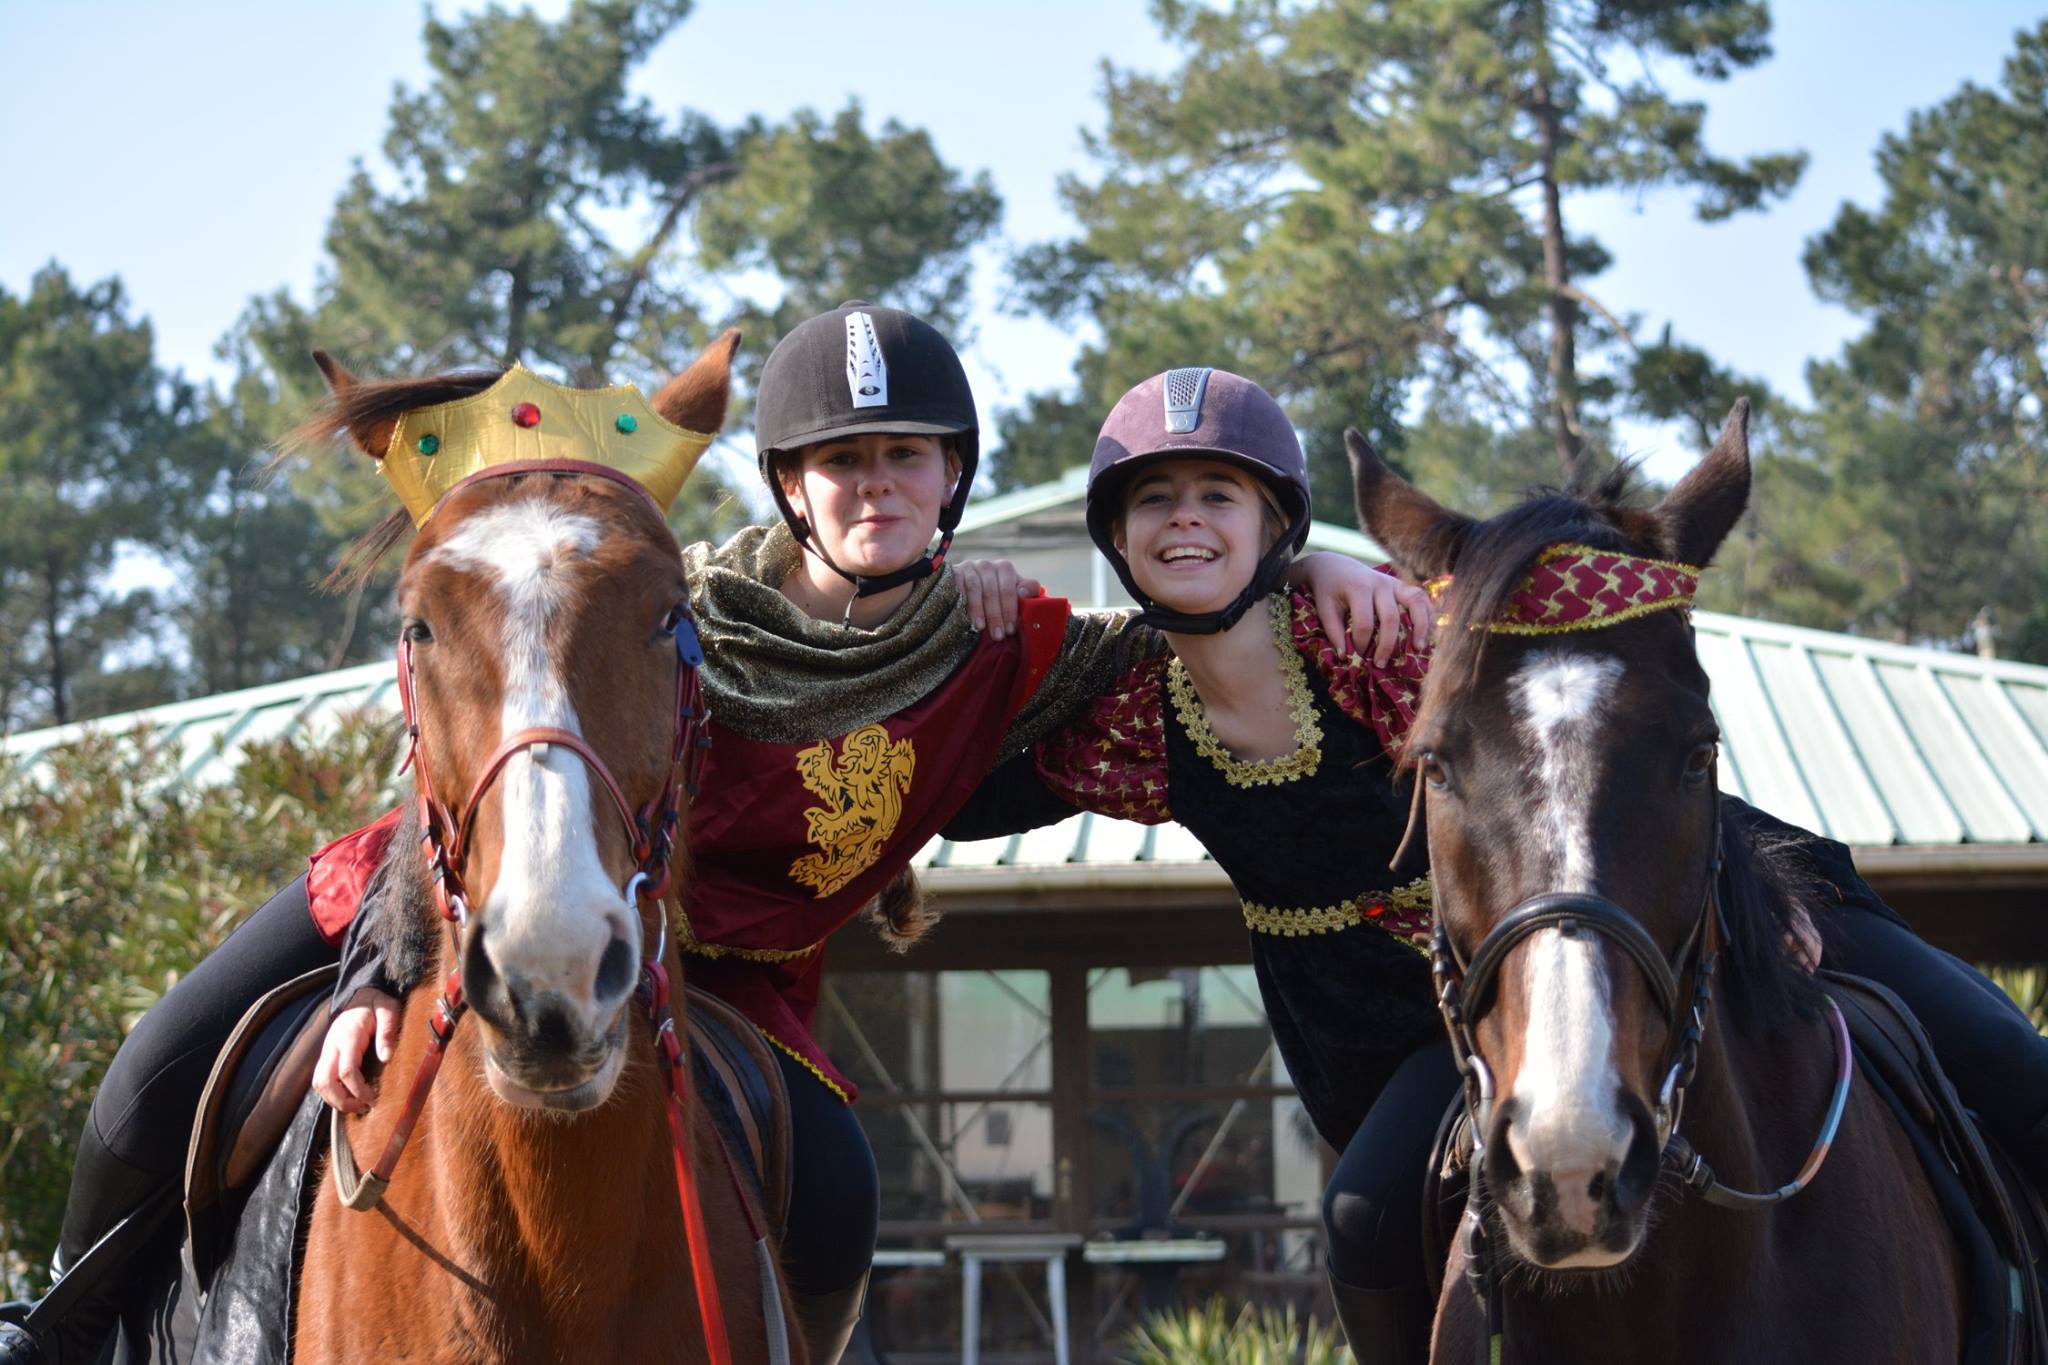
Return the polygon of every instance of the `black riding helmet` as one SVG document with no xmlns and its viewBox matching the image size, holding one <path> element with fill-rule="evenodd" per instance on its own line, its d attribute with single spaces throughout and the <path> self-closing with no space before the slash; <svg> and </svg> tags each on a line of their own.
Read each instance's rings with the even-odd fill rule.
<svg viewBox="0 0 2048 1365">
<path fill-rule="evenodd" d="M 762 368 L 756 403 L 756 441 L 760 471 L 780 512 L 797 540 L 855 586 L 855 597 L 871 595 L 928 576 L 942 564 L 965 507 L 978 462 L 978 420 L 972 392 L 958 354 L 936 328 L 908 312 L 855 301 L 801 323 L 779 342 Z M 777 456 L 820 442 L 869 432 L 946 436 L 962 468 L 953 496 L 939 514 L 939 546 L 914 564 L 872 579 L 834 566 L 812 539 L 812 527 L 790 504 L 773 467 Z"/>
<path fill-rule="evenodd" d="M 1139 620 L 1162 630 L 1188 634 L 1217 633 L 1231 628 L 1252 605 L 1279 589 L 1292 556 L 1306 545 L 1312 508 L 1305 456 L 1295 430 L 1278 403 L 1256 383 L 1227 371 L 1197 367 L 1170 370 L 1141 382 L 1120 400 L 1103 425 L 1090 466 L 1086 518 L 1092 539 L 1143 611 Z M 1240 467 L 1260 479 L 1276 498 L 1291 524 L 1262 558 L 1246 587 L 1224 610 L 1186 615 L 1161 608 L 1141 590 L 1124 555 L 1116 549 L 1113 533 L 1130 479 L 1143 467 L 1163 460 L 1192 457 L 1217 459 Z"/>
</svg>

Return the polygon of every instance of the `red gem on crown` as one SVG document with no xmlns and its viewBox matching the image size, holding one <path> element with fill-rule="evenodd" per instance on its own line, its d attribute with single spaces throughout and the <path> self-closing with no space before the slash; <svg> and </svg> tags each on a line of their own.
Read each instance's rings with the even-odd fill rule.
<svg viewBox="0 0 2048 1365">
<path fill-rule="evenodd" d="M 541 414 L 539 408 L 531 402 L 520 402 L 511 409 L 512 420 L 520 427 L 529 429 L 538 425 L 541 420 Z"/>
</svg>

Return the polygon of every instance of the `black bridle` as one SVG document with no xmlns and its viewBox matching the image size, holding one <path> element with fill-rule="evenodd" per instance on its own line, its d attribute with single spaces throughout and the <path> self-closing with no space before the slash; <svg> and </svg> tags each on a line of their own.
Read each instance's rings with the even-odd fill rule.
<svg viewBox="0 0 2048 1365">
<path fill-rule="evenodd" d="M 1473 1031 L 1498 997 L 1498 977 L 1510 953 L 1538 932 L 1553 928 L 1570 938 L 1587 931 L 1619 947 L 1636 964 L 1666 1018 L 1666 1041 L 1655 1117 L 1663 1166 L 1714 1206 L 1755 1212 L 1789 1200 L 1810 1182 L 1825 1159 L 1844 1109 L 1852 1070 L 1846 1026 L 1838 1006 L 1829 999 L 1838 1051 L 1837 1081 L 1823 1127 L 1796 1179 L 1767 1193 L 1750 1193 L 1725 1186 L 1679 1130 L 1686 1091 L 1696 1076 L 1700 1048 L 1711 1009 L 1713 978 L 1729 936 L 1720 898 L 1725 856 L 1715 791 L 1716 835 L 1700 909 L 1678 952 L 1668 958 L 1635 917 L 1614 902 L 1590 892 L 1545 892 L 1522 901 L 1490 929 L 1469 961 L 1462 960 L 1439 912 L 1430 953 L 1440 1012 L 1452 1040 L 1472 1143 L 1466 1208 L 1460 1227 L 1467 1282 L 1479 1302 L 1487 1329 L 1478 1339 L 1480 1365 L 1499 1365 L 1503 1331 L 1498 1256 L 1492 1240 L 1493 1194 L 1484 1179 L 1485 1142 L 1495 1094 L 1491 1070 L 1480 1055 Z M 1680 979 L 1689 979 L 1689 989 L 1680 997 Z"/>
</svg>

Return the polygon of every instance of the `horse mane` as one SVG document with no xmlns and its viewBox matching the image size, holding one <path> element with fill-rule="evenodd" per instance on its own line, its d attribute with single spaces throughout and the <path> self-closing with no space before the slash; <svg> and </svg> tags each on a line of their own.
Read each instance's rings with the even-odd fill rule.
<svg viewBox="0 0 2048 1365">
<path fill-rule="evenodd" d="M 1636 490 L 1636 464 L 1626 461 L 1608 472 L 1587 492 L 1537 488 L 1527 500 L 1486 522 L 1461 528 L 1466 537 L 1455 565 L 1455 585 L 1446 619 L 1438 628 L 1413 733 L 1425 735 L 1446 699 L 1474 685 L 1488 642 L 1496 637 L 1484 627 L 1499 617 L 1539 553 L 1553 544 L 1572 543 L 1659 559 L 1673 553 L 1654 518 L 1631 500 Z M 1794 962 L 1785 944 L 1801 909 L 1818 927 L 1823 915 L 1822 880 L 1801 852 L 1798 838 L 1753 827 L 1725 797 L 1719 811 L 1724 859 L 1721 901 L 1729 939 L 1723 946 L 1723 979 L 1729 992 L 1746 998 L 1765 1019 L 1805 1013 L 1821 998 L 1809 975 Z M 1404 745 L 1400 761 L 1405 768 L 1417 764 L 1426 745 Z"/>
<path fill-rule="evenodd" d="M 312 414 L 292 429 L 283 440 L 274 468 L 303 453 L 330 447 L 336 440 L 394 421 L 411 409 L 452 401 L 482 392 L 504 376 L 504 369 L 468 368 L 418 378 L 355 381 L 328 396 Z M 365 582 L 412 525 L 408 511 L 398 507 L 345 548 L 337 564 L 318 585 L 322 590 L 337 593 L 350 592 Z"/>
<path fill-rule="evenodd" d="M 376 948 L 386 979 L 404 994 L 432 973 L 436 957 L 439 914 L 434 905 L 426 860 L 419 853 L 421 838 L 419 803 L 410 799 L 381 860 L 367 882 L 357 914 L 359 926 L 352 932 L 362 941 Z"/>
<path fill-rule="evenodd" d="M 1750 825 L 1738 814 L 1731 798 L 1722 797 L 1719 814 L 1723 852 L 1721 906 L 1727 931 L 1720 977 L 1728 996 L 1743 999 L 1761 1021 L 1816 1014 L 1822 995 L 1813 978 L 1794 961 L 1786 944 L 1799 912 L 1804 910 L 1818 930 L 1825 914 L 1820 879 L 1792 836 L 1778 836 Z"/>
</svg>

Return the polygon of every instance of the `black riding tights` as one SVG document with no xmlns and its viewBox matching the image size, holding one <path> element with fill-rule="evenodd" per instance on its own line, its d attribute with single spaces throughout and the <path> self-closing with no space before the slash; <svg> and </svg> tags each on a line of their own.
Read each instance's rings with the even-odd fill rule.
<svg viewBox="0 0 2048 1365">
<path fill-rule="evenodd" d="M 203 1087 L 220 1048 L 247 1009 L 273 987 L 336 960 L 339 951 L 324 941 L 310 917 L 303 876 L 279 891 L 147 1011 L 119 1048 L 93 1101 L 81 1139 L 63 1226 L 60 1261 L 70 1265 L 117 1222 L 164 1189 L 174 1187 L 184 1168 L 187 1141 Z"/>
<path fill-rule="evenodd" d="M 791 1107 L 791 1195 L 782 1259 L 789 1284 L 800 1295 L 820 1296 L 847 1287 L 868 1270 L 873 1254 L 879 1226 L 879 1180 L 872 1148 L 854 1112 L 805 1067 L 778 1049 Z"/>
<path fill-rule="evenodd" d="M 1439 1122 L 1458 1090 L 1459 1080 L 1448 1040 L 1441 1037 L 1413 1052 L 1398 1066 L 1341 1155 L 1322 1200 L 1329 1267 L 1337 1280 L 1363 1290 L 1419 1289 L 1425 1283 L 1421 1236 L 1424 1175 Z"/>
</svg>

